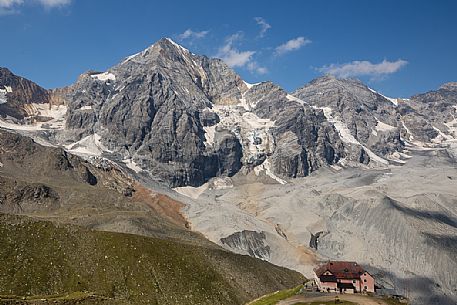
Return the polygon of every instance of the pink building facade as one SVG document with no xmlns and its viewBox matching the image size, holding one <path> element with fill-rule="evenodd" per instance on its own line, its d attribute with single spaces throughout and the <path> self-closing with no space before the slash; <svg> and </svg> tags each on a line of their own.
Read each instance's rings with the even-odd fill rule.
<svg viewBox="0 0 457 305">
<path fill-rule="evenodd" d="M 322 265 L 315 269 L 315 278 L 316 284 L 320 291 L 327 292 L 352 293 L 366 293 L 368 292 L 375 293 L 375 282 L 373 277 L 359 265 L 355 262 L 330 261 L 323 265 Z"/>
</svg>

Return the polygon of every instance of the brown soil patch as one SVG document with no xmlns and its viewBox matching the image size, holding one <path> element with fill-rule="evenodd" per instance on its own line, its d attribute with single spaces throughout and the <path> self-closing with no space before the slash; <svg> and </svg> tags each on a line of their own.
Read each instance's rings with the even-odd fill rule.
<svg viewBox="0 0 457 305">
<path fill-rule="evenodd" d="M 154 192 L 150 190 L 138 183 L 135 183 L 134 186 L 135 191 L 133 195 L 133 199 L 147 204 L 151 208 L 159 215 L 176 225 L 186 228 L 188 228 L 189 224 L 187 220 L 182 213 L 181 209 L 184 205 L 184 204 L 169 197 L 169 196 Z"/>
</svg>

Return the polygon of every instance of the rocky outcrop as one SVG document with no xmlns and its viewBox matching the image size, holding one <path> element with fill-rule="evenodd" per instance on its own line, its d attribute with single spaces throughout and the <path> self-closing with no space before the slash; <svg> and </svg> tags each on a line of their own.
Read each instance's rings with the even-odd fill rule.
<svg viewBox="0 0 457 305">
<path fill-rule="evenodd" d="M 270 256 L 270 247 L 267 245 L 265 245 L 265 241 L 266 237 L 264 232 L 260 232 L 244 230 L 245 231 L 234 233 L 224 238 L 221 238 L 221 243 L 231 249 L 232 251 L 237 252 L 247 253 L 251 256 L 265 260 L 269 260 Z"/>
<path fill-rule="evenodd" d="M 428 143 L 453 137 L 457 130 L 455 120 L 455 83 L 447 84 L 437 91 L 415 96 L 409 101 L 388 98 L 369 88 L 359 81 L 328 76 L 321 77 L 300 88 L 291 95 L 275 84 L 267 82 L 252 85 L 245 82 L 221 60 L 195 55 L 166 37 L 140 53 L 131 56 L 105 72 L 90 71 L 81 75 L 74 85 L 46 92 L 52 111 L 61 115 L 49 124 L 42 124 L 45 140 L 75 150 L 84 151 L 86 145 L 97 146 L 86 150 L 118 161 L 127 160 L 142 169 L 155 180 L 164 182 L 170 186 L 199 186 L 217 176 L 233 176 L 242 169 L 246 173 L 254 169 L 258 175 L 261 171 L 283 184 L 287 178 L 303 177 L 327 165 L 386 166 L 391 162 L 400 164 L 405 141 L 419 140 Z M 27 115 L 40 113 L 33 105 L 28 104 L 21 106 Z M 68 109 L 63 127 L 63 113 L 56 105 L 63 105 Z M 23 95 L 28 96 L 30 90 L 24 90 Z M 86 178 L 91 183 L 96 183 L 94 179 Z"/>
<path fill-rule="evenodd" d="M 1 187 L 0 194 L 0 212 L 5 213 L 15 213 L 17 214 L 36 211 L 51 211 L 60 207 L 59 196 L 55 190 L 48 186 L 43 184 L 26 184 L 2 177 L 0 177 L 0 183 Z"/>
<path fill-rule="evenodd" d="M 343 145 L 334 127 L 324 117 L 322 110 L 312 108 L 311 106 L 297 99 L 292 98 L 280 87 L 270 82 L 265 82 L 251 88 L 245 95 L 246 102 L 260 118 L 267 119 L 275 122 L 272 132 L 275 142 L 275 149 L 271 156 L 273 171 L 277 174 L 287 177 L 301 177 L 306 176 L 320 167 L 337 163 L 345 155 Z"/>
<path fill-rule="evenodd" d="M 341 79 L 328 75 L 316 79 L 301 88 L 297 89 L 292 95 L 315 107 L 320 108 L 332 114 L 334 120 L 341 121 L 349 131 L 351 136 L 357 141 L 380 156 L 385 156 L 394 152 L 401 151 L 404 145 L 400 138 L 401 127 L 399 124 L 399 114 L 393 101 L 389 100 L 380 94 L 370 89 L 358 80 L 348 79 Z"/>
<path fill-rule="evenodd" d="M 221 141 L 214 147 L 206 147 L 203 127 L 217 124 L 218 116 L 206 109 L 214 104 L 234 104 L 247 88 L 239 77 L 221 61 L 195 55 L 168 39 L 162 39 L 148 49 L 131 57 L 104 73 L 89 72 L 81 76 L 76 84 L 72 86 L 65 98 L 69 105 L 66 126 L 67 131 L 66 139 L 74 141 L 97 132 L 102 138 L 103 144 L 125 158 L 132 158 L 140 165 L 172 186 L 189 185 L 200 185 L 218 173 L 232 175 L 239 169 L 239 149 L 232 137 L 220 137 Z"/>
<path fill-rule="evenodd" d="M 100 184 L 119 193 L 123 193 L 132 188 L 132 181 L 118 167 L 115 163 L 108 161 L 100 162 L 95 158 L 91 158 L 86 161 L 77 156 L 71 154 L 60 148 L 46 147 L 40 145 L 34 142 L 31 138 L 0 130 L 0 162 L 3 173 L 21 177 L 30 177 L 35 181 L 39 181 L 53 178 L 62 181 L 66 181 L 70 183 L 76 182 L 93 186 Z M 40 194 L 45 194 L 46 192 L 40 190 Z M 47 193 L 52 194 L 49 190 Z"/>
<path fill-rule="evenodd" d="M 10 117 L 19 121 L 32 114 L 28 110 L 27 105 L 32 103 L 39 104 L 45 104 L 50 102 L 50 95 L 48 91 L 39 86 L 33 82 L 22 77 L 16 76 L 8 69 L 0 67 L 0 116 L 3 118 Z"/>
<path fill-rule="evenodd" d="M 456 130 L 457 120 L 456 122 L 457 107 L 457 83 L 448 83 L 443 85 L 437 90 L 413 96 L 407 103 L 400 104 L 399 107 L 405 127 L 408 131 L 408 137 L 411 141 L 432 142 L 440 142 L 457 136 Z"/>
<path fill-rule="evenodd" d="M 104 73 L 89 72 L 82 75 L 75 84 L 65 90 L 64 98 L 68 106 L 65 135 L 64 140 L 74 142 L 96 133 L 102 138 L 102 144 L 114 153 L 124 158 L 131 158 L 150 174 L 174 187 L 187 185 L 198 186 L 216 176 L 233 176 L 243 167 L 252 168 L 268 162 L 268 170 L 285 177 L 305 176 L 324 165 L 336 163 L 344 154 L 342 144 L 335 129 L 326 120 L 322 111 L 288 98 L 286 91 L 271 83 L 264 83 L 253 86 L 244 83 L 238 75 L 220 60 L 195 55 L 169 39 L 163 39 L 147 49 L 126 59 Z"/>
</svg>

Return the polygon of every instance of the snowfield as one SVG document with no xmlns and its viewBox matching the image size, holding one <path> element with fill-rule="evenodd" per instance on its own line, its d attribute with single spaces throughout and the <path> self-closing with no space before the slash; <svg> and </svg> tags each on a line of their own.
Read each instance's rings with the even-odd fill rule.
<svg viewBox="0 0 457 305">
<path fill-rule="evenodd" d="M 116 76 L 113 74 L 109 72 L 104 72 L 102 73 L 96 74 L 92 74 L 91 77 L 95 79 L 97 79 L 104 82 L 110 81 L 114 81 L 116 80 Z"/>
<path fill-rule="evenodd" d="M 34 116 L 41 116 L 51 118 L 51 119 L 45 122 L 33 122 L 27 125 L 23 124 L 17 124 L 12 122 L 12 120 L 4 119 L 0 119 L 0 127 L 12 130 L 35 131 L 40 131 L 53 129 L 58 130 L 64 129 L 65 123 L 65 116 L 67 109 L 67 107 L 63 105 L 54 105 L 50 108 L 48 104 L 27 104 L 27 111 Z"/>
</svg>

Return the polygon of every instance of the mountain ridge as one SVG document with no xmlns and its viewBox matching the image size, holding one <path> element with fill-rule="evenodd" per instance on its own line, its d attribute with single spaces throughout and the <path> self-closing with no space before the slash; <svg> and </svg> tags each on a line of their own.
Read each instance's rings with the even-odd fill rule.
<svg viewBox="0 0 457 305">
<path fill-rule="evenodd" d="M 411 299 L 418 304 L 453 304 L 446 297 L 453 294 L 455 265 L 449 255 L 454 249 L 451 241 L 455 239 L 455 195 L 452 186 L 457 155 L 457 94 L 454 83 L 445 84 L 436 90 L 413 96 L 409 99 L 394 99 L 386 97 L 357 80 L 322 76 L 290 93 L 272 82 L 249 84 L 220 60 L 196 55 L 167 39 L 163 39 L 145 50 L 131 56 L 104 72 L 91 71 L 84 74 L 71 86 L 53 91 L 52 120 L 21 125 L 0 119 L 1 126 L 31 137 L 49 146 L 57 146 L 88 161 L 109 160 L 132 175 L 140 184 L 163 193 L 182 204 L 182 217 L 186 219 L 185 225 L 227 250 L 264 259 L 312 277 L 312 268 L 319 260 L 348 259 L 370 266 L 382 283 L 403 295 L 411 286 Z M 145 233 L 152 228 L 149 218 L 140 217 L 133 220 L 108 218 L 107 223 L 94 227 Z M 52 192 L 34 185 L 38 195 L 48 194 L 49 200 L 57 200 Z M 317 247 L 309 248 L 312 237 L 318 237 Z M 23 193 L 30 197 L 30 188 L 25 188 Z M 424 286 L 430 293 L 424 296 Z"/>
</svg>

